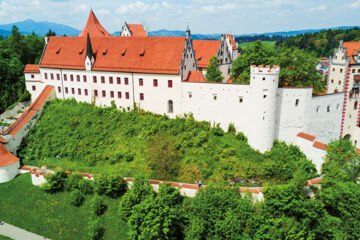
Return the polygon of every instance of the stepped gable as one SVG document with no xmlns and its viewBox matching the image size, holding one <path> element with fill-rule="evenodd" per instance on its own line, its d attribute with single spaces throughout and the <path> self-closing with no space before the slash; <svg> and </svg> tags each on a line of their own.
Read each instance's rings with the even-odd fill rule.
<svg viewBox="0 0 360 240">
<path fill-rule="evenodd" d="M 228 34 L 229 39 L 233 49 L 234 50 L 238 49 L 237 48 L 236 44 L 232 35 L 233 34 Z"/>
<path fill-rule="evenodd" d="M 209 64 L 210 58 L 216 55 L 218 50 L 220 46 L 220 40 L 193 40 L 193 46 L 195 51 L 195 55 L 198 67 L 205 68 L 207 68 Z"/>
<path fill-rule="evenodd" d="M 109 71 L 132 72 L 149 73 L 172 74 L 179 74 L 185 42 L 185 37 L 123 37 L 119 36 L 105 37 L 90 37 L 91 44 L 95 59 L 94 65 L 92 67 L 92 71 Z M 86 47 L 87 37 L 59 37 L 55 36 L 50 38 L 40 65 L 41 68 L 79 69 L 84 71 L 85 67 Z"/>
<path fill-rule="evenodd" d="M 356 41 L 358 42 L 344 42 L 343 45 L 345 49 L 346 47 L 346 54 L 350 59 L 350 64 L 356 64 L 354 57 L 355 56 L 357 55 L 360 48 L 360 41 Z"/>
<path fill-rule="evenodd" d="M 79 37 L 86 37 L 87 35 L 88 32 L 90 36 L 91 37 L 102 37 L 111 36 L 103 27 L 100 23 L 92 10 L 91 10 L 86 24 L 83 30 L 82 31 L 79 35 Z"/>
<path fill-rule="evenodd" d="M 143 37 L 147 36 L 147 34 L 142 24 L 126 24 L 126 25 L 130 31 L 131 32 L 131 36 L 136 36 Z"/>
<path fill-rule="evenodd" d="M 2 167 L 10 165 L 20 160 L 19 159 L 11 153 L 1 144 L 0 145 L 0 167 Z"/>
<path fill-rule="evenodd" d="M 24 73 L 39 73 L 39 65 L 37 64 L 26 64 L 24 71 Z"/>
<path fill-rule="evenodd" d="M 186 80 L 184 81 L 189 82 L 207 82 L 202 72 L 203 71 L 190 71 L 188 77 L 189 78 Z"/>
</svg>

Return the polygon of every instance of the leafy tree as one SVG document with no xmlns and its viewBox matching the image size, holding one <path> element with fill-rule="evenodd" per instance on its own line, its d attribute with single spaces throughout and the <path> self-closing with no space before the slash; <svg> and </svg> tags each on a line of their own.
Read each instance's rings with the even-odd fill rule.
<svg viewBox="0 0 360 240">
<path fill-rule="evenodd" d="M 85 198 L 83 194 L 80 190 L 76 189 L 74 190 L 70 193 L 69 199 L 70 203 L 70 204 L 74 206 L 79 207 L 82 205 Z"/>
<path fill-rule="evenodd" d="M 87 180 L 83 178 L 79 181 L 78 186 L 79 190 L 84 194 L 92 194 L 93 192 L 93 182 L 89 180 Z"/>
<path fill-rule="evenodd" d="M 120 176 L 105 174 L 104 174 L 95 178 L 95 192 L 99 194 L 100 195 L 105 195 L 112 198 L 117 198 L 123 195 L 127 190 L 127 184 L 125 180 Z"/>
<path fill-rule="evenodd" d="M 103 219 L 99 218 L 97 218 L 97 219 L 89 221 L 88 226 L 89 235 L 90 239 L 95 240 L 99 240 L 103 239 L 105 232 L 104 224 Z"/>
<path fill-rule="evenodd" d="M 221 72 L 219 69 L 220 66 L 218 57 L 217 56 L 213 56 L 210 60 L 209 63 L 205 76 L 206 80 L 209 82 L 221 82 L 223 81 L 223 77 Z"/>
<path fill-rule="evenodd" d="M 64 190 L 66 178 L 67 178 L 67 174 L 63 171 L 61 170 L 59 171 L 58 171 L 53 174 L 47 176 L 46 178 L 47 182 L 45 182 L 42 186 L 43 190 L 50 193 L 54 193 L 59 192 Z"/>
<path fill-rule="evenodd" d="M 131 215 L 131 213 L 132 209 L 138 204 L 139 204 L 144 200 L 150 196 L 150 197 L 154 197 L 155 194 L 152 188 L 152 187 L 147 180 L 141 179 L 136 178 L 133 183 L 132 186 L 129 191 L 127 191 L 120 201 L 119 212 L 120 215 L 126 222 Z"/>
<path fill-rule="evenodd" d="M 65 184 L 65 188 L 67 191 L 71 191 L 75 189 L 79 189 L 79 183 L 83 178 L 83 176 L 78 174 L 70 174 L 66 179 Z"/>
<path fill-rule="evenodd" d="M 45 37 L 56 36 L 56 33 L 54 32 L 50 29 L 49 29 L 48 33 L 44 36 L 47 36 Z"/>
<path fill-rule="evenodd" d="M 104 199 L 98 196 L 95 196 L 91 201 L 91 205 L 92 209 L 96 216 L 100 216 L 104 214 L 108 207 L 104 202 Z"/>
</svg>

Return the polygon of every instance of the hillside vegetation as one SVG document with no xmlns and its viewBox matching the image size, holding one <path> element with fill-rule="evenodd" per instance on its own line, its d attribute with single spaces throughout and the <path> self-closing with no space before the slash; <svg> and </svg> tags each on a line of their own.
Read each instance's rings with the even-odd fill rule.
<svg viewBox="0 0 360 240">
<path fill-rule="evenodd" d="M 211 127 L 209 122 L 196 122 L 193 117 L 170 119 L 166 116 L 156 115 L 136 109 L 130 112 L 123 112 L 116 110 L 115 105 L 111 108 L 98 108 L 86 103 L 78 103 L 74 100 L 54 100 L 49 103 L 40 119 L 24 141 L 19 155 L 24 164 L 33 165 L 61 166 L 66 169 L 93 172 L 105 172 L 121 174 L 123 176 L 134 176 L 140 174 L 146 177 L 189 182 L 194 182 L 200 179 L 206 182 L 231 181 L 243 181 L 257 180 L 262 183 L 270 181 L 281 182 L 291 180 L 295 174 L 300 174 L 309 178 L 314 176 L 316 171 L 314 166 L 300 151 L 297 147 L 276 141 L 274 147 L 270 152 L 262 154 L 249 147 L 245 136 L 241 133 L 235 135 L 233 127 L 228 128 L 233 133 L 226 133 L 218 127 Z"/>
</svg>

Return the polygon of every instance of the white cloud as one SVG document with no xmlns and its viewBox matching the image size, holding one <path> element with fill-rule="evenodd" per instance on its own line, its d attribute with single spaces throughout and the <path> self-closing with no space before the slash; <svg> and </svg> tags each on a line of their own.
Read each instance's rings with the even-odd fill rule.
<svg viewBox="0 0 360 240">
<path fill-rule="evenodd" d="M 139 13 L 143 13 L 149 10 L 155 10 L 159 8 L 160 4 L 157 3 L 153 4 L 148 4 L 140 1 L 136 1 L 138 2 L 123 5 L 116 9 L 116 12 L 120 14 L 125 14 L 129 13 L 134 14 Z"/>
<path fill-rule="evenodd" d="M 73 12 L 82 12 L 90 10 L 89 9 L 89 7 L 85 4 L 80 4 L 79 6 L 78 4 L 75 8 L 75 11 Z"/>
<path fill-rule="evenodd" d="M 203 6 L 201 9 L 206 13 L 215 13 L 219 11 L 228 10 L 232 10 L 237 7 L 237 5 L 233 3 L 226 3 L 228 4 L 218 5 L 211 5 Z"/>
<path fill-rule="evenodd" d="M 110 14 L 110 11 L 107 9 L 102 8 L 102 9 L 97 10 L 96 13 L 97 14 L 102 15 L 106 15 Z"/>
<path fill-rule="evenodd" d="M 321 5 L 317 7 L 315 7 L 308 9 L 309 12 L 324 11 L 326 9 L 326 5 Z"/>
<path fill-rule="evenodd" d="M 359 8 L 360 6 L 360 0 L 358 0 L 354 2 L 349 6 L 352 8 Z"/>
</svg>

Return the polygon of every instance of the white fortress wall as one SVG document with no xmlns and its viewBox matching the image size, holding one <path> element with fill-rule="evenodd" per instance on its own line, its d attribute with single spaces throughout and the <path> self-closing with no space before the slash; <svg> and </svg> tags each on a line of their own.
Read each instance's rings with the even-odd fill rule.
<svg viewBox="0 0 360 240">
<path fill-rule="evenodd" d="M 0 183 L 4 183 L 9 181 L 13 179 L 15 176 L 19 174 L 20 161 L 17 161 L 11 164 L 6 166 L 0 167 Z"/>
<path fill-rule="evenodd" d="M 279 88 L 277 94 L 277 112 L 276 127 L 277 129 L 276 134 L 276 138 L 280 140 L 285 141 L 288 143 L 296 143 L 296 135 L 300 132 L 306 130 L 307 117 L 311 106 L 312 88 L 294 88 L 290 87 L 288 88 Z"/>
<path fill-rule="evenodd" d="M 335 94 L 331 94 L 313 97 L 312 96 L 311 107 L 308 124 L 305 132 L 315 136 L 317 141 L 327 144 L 331 141 L 340 138 L 341 124 L 343 107 L 344 97 L 344 93 L 337 93 Z"/>
<path fill-rule="evenodd" d="M 316 139 L 313 141 L 300 137 L 296 137 L 296 145 L 299 146 L 300 150 L 305 154 L 307 158 L 311 160 L 315 165 L 318 173 L 320 174 L 321 172 L 322 165 L 324 162 L 324 158 L 326 154 L 326 150 L 313 146 Z"/>
<path fill-rule="evenodd" d="M 42 77 L 41 77 L 40 73 L 26 73 L 24 74 L 25 78 L 26 88 L 31 95 L 32 96 L 32 100 L 35 100 L 41 92 L 43 89 L 45 85 L 42 81 Z"/>
</svg>

